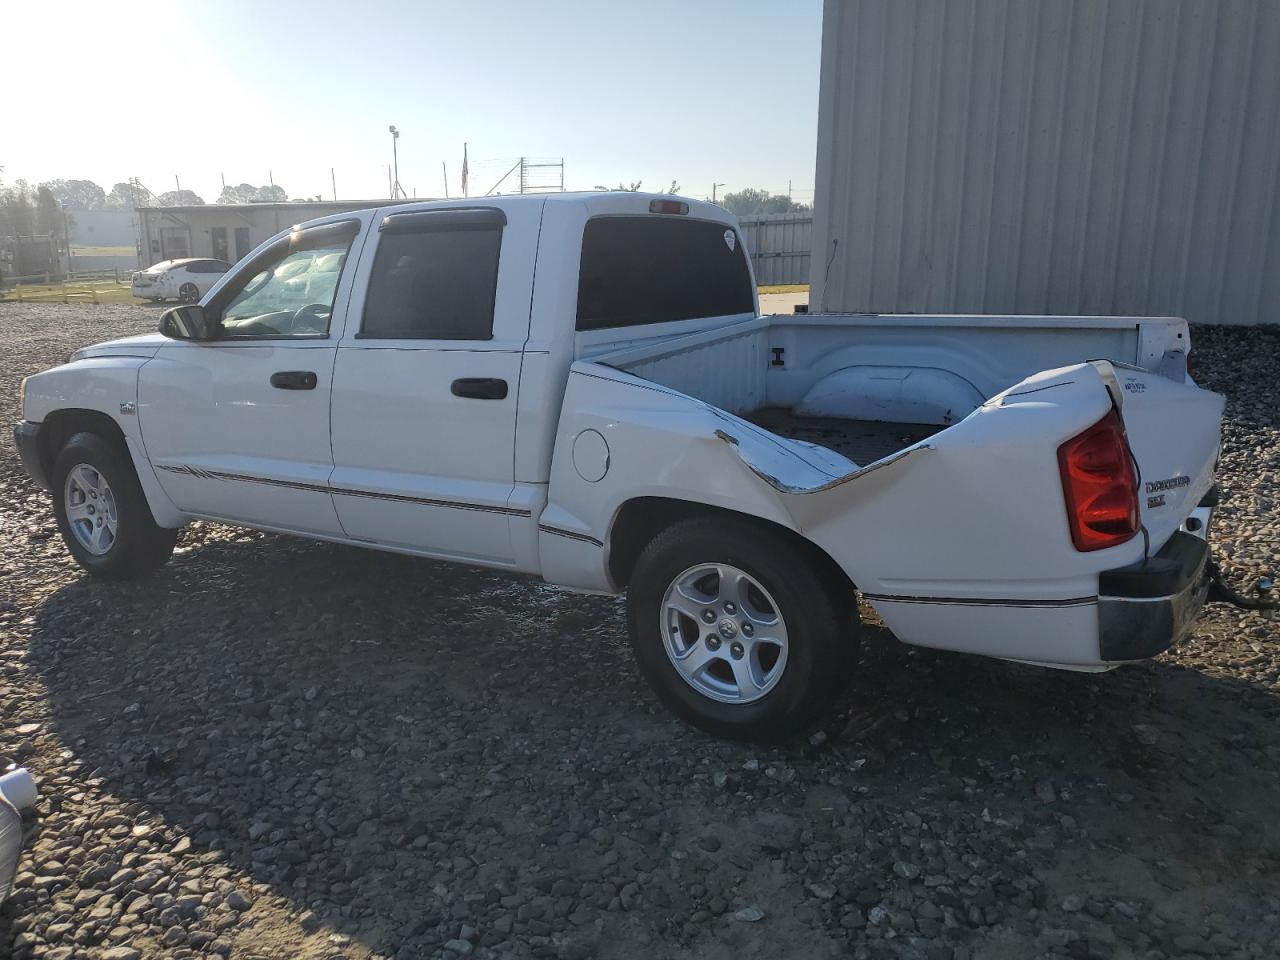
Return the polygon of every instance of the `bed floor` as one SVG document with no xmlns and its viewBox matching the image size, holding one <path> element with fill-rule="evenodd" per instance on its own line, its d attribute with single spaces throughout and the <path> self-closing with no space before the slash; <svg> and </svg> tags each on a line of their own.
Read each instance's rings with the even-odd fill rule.
<svg viewBox="0 0 1280 960">
<path fill-rule="evenodd" d="M 789 408 L 765 407 L 743 418 L 780 436 L 810 442 L 838 452 L 860 466 L 866 466 L 947 428 L 937 425 L 872 421 L 795 415 Z"/>
</svg>

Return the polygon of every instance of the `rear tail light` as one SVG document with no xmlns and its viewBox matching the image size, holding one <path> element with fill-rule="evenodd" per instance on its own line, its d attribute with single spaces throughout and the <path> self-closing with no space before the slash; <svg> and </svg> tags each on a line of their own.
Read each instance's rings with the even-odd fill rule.
<svg viewBox="0 0 1280 960">
<path fill-rule="evenodd" d="M 686 215 L 689 211 L 688 204 L 684 202 L 675 200 L 665 200 L 655 199 L 650 202 L 649 209 L 650 213 L 665 214 Z"/>
<path fill-rule="evenodd" d="M 1118 545 L 1133 538 L 1140 528 L 1137 484 L 1124 427 L 1117 410 L 1113 408 L 1104 418 L 1080 434 L 1058 446 L 1058 457 L 1072 541 L 1078 551 L 1092 551 Z"/>
<path fill-rule="evenodd" d="M 1194 377 L 1195 371 L 1195 365 L 1193 357 L 1193 353 L 1189 350 L 1186 355 L 1186 373 L 1189 378 Z"/>
</svg>

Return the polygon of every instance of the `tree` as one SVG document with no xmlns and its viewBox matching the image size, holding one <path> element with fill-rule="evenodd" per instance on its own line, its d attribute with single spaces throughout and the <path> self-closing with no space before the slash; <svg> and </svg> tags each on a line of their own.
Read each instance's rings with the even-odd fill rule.
<svg viewBox="0 0 1280 960">
<path fill-rule="evenodd" d="M 288 193 L 278 185 L 254 186 L 248 183 L 242 183 L 238 185 L 224 185 L 216 203 L 225 204 L 261 202 L 283 202 L 288 200 Z"/>
<path fill-rule="evenodd" d="M 28 183 L 22 179 L 18 179 L 11 188 L 0 185 L 0 236 L 29 236 L 34 234 L 34 213 L 31 200 L 31 191 Z"/>
<path fill-rule="evenodd" d="M 112 186 L 110 193 L 107 195 L 104 206 L 108 209 L 133 211 L 141 202 L 145 204 L 146 191 L 127 182 L 118 182 Z"/>
<path fill-rule="evenodd" d="M 163 207 L 182 206 L 195 206 L 204 205 L 205 201 L 192 190 L 183 190 L 167 191 L 157 198 L 158 205 Z"/>
<path fill-rule="evenodd" d="M 602 185 L 596 185 L 593 189 L 605 191 L 611 190 L 625 192 L 640 192 L 642 185 L 642 181 L 634 181 L 629 186 L 624 183 L 619 183 L 616 187 L 612 188 Z M 670 188 L 665 193 L 677 194 L 681 189 L 676 180 L 672 179 Z"/>
<path fill-rule="evenodd" d="M 66 215 L 51 190 L 47 184 L 41 184 L 36 191 L 35 206 L 35 212 L 36 232 L 61 238 L 64 233 Z"/>
<path fill-rule="evenodd" d="M 781 194 L 771 194 L 766 189 L 748 188 L 736 193 L 726 193 L 720 202 L 723 207 L 738 216 L 756 216 L 780 213 L 809 211 L 811 207 L 796 203 L 788 196 Z"/>
<path fill-rule="evenodd" d="M 65 210 L 90 210 L 101 209 L 105 204 L 106 196 L 102 188 L 91 180 L 71 180 L 55 179 L 41 185 L 49 189 L 52 195 Z"/>
</svg>

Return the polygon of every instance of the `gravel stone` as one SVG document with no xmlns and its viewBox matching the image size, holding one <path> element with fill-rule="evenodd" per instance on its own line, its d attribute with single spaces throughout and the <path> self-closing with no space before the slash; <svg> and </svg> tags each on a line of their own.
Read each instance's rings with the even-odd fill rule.
<svg viewBox="0 0 1280 960">
<path fill-rule="evenodd" d="M 699 735 L 659 710 L 631 664 L 621 604 L 490 571 L 199 523 L 182 531 L 174 561 L 150 578 L 108 583 L 85 577 L 66 556 L 44 492 L 30 484 L 8 442 L 0 446 L 0 765 L 27 763 L 42 784 L 15 890 L 0 914 L 0 957 L 108 960 L 197 960 L 201 957 L 381 960 L 473 955 L 487 960 L 724 955 L 972 960 L 991 948 L 1008 957 L 1272 957 L 1280 932 L 1280 618 L 1209 605 L 1182 644 L 1154 660 L 1093 677 L 907 647 L 896 642 L 871 611 L 847 692 L 815 738 L 749 749 Z M 1227 397 L 1213 545 L 1227 577 L 1240 588 L 1280 570 L 1280 328 L 1194 328 L 1197 380 Z M 15 422 L 18 382 L 90 342 L 154 330 L 156 308 L 0 303 L 0 414 Z"/>
</svg>

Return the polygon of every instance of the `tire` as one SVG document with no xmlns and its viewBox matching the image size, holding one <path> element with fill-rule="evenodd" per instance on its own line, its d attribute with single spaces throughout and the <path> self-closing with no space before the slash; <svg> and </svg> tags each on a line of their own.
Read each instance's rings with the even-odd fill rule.
<svg viewBox="0 0 1280 960">
<path fill-rule="evenodd" d="M 179 301 L 184 304 L 194 304 L 198 302 L 200 298 L 199 291 L 195 284 L 188 282 L 182 284 L 179 290 Z"/>
<path fill-rule="evenodd" d="M 732 519 L 704 518 L 675 523 L 652 540 L 639 557 L 627 591 L 629 633 L 639 669 L 660 700 L 680 718 L 721 738 L 776 742 L 796 734 L 828 708 L 848 674 L 859 626 L 851 586 L 838 580 L 809 551 L 767 528 Z M 767 624 L 771 612 L 782 626 Z"/>
<path fill-rule="evenodd" d="M 118 579 L 144 575 L 163 565 L 173 552 L 177 531 L 160 527 L 155 523 L 133 467 L 126 455 L 96 433 L 83 432 L 71 436 L 56 457 L 52 477 L 54 511 L 62 538 L 72 556 L 88 573 L 105 578 Z"/>
</svg>

